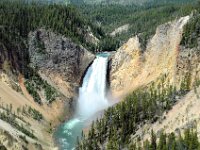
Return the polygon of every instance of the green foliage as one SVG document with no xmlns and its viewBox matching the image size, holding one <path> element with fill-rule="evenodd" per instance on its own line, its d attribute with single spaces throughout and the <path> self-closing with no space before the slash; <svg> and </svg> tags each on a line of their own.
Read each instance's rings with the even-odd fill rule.
<svg viewBox="0 0 200 150">
<path fill-rule="evenodd" d="M 47 99 L 49 103 L 50 101 L 50 103 L 55 100 L 55 99 L 57 95 L 57 93 L 55 89 L 46 82 L 44 82 L 43 87 L 45 90 L 46 99 Z"/>
<path fill-rule="evenodd" d="M 128 95 L 124 100 L 124 101 L 114 106 L 109 108 L 106 110 L 102 119 L 96 121 L 96 124 L 93 124 L 91 130 L 89 131 L 89 135 L 80 142 L 78 147 L 85 147 L 89 149 L 94 149 L 91 144 L 89 145 L 88 143 L 96 143 L 101 146 L 108 141 L 106 145 L 108 150 L 109 149 L 115 148 L 119 149 L 124 148 L 130 143 L 130 139 L 131 135 L 134 135 L 138 128 L 140 124 L 148 122 L 153 123 L 159 119 L 160 121 L 163 113 L 171 109 L 171 107 L 175 104 L 176 100 L 176 95 L 182 96 L 187 93 L 189 89 L 190 79 L 190 75 L 186 75 L 182 83 L 184 83 L 184 87 L 177 91 L 175 87 L 169 84 L 166 80 L 165 76 L 158 80 L 157 84 L 152 83 L 146 88 L 141 88 Z M 151 136 L 151 142 L 146 142 L 146 146 L 151 150 L 159 149 L 157 150 L 163 150 L 167 148 L 166 143 L 166 135 L 161 133 L 161 140 L 158 144 L 156 141 L 157 136 L 152 131 Z M 173 146 L 177 144 L 172 142 Z M 131 147 L 135 147 L 134 143 Z"/>
<path fill-rule="evenodd" d="M 86 4 L 104 5 L 110 5 L 108 6 L 116 4 L 119 5 L 127 5 L 125 6 L 133 4 L 141 6 L 139 5 L 156 5 L 169 3 L 174 4 L 178 4 L 194 2 L 194 0 L 166 0 L 168 1 L 164 0 L 139 0 L 141 1 L 135 0 L 70 0 L 70 2 L 77 5 Z"/>
<path fill-rule="evenodd" d="M 16 119 L 15 115 L 14 115 L 11 113 L 7 113 L 7 114 L 3 112 L 1 112 L 0 115 L 0 119 L 4 120 L 5 121 L 10 124 L 10 125 L 14 127 L 28 136 L 32 138 L 37 139 L 33 133 L 26 129 L 23 125 L 19 125 L 19 124 Z"/>
<path fill-rule="evenodd" d="M 191 88 L 191 72 L 188 72 L 184 77 L 182 80 L 180 87 L 180 90 L 181 94 L 184 94 L 188 92 Z"/>
<path fill-rule="evenodd" d="M 37 104 L 42 104 L 41 99 L 37 91 L 34 86 L 34 84 L 28 81 L 26 81 L 25 84 L 26 88 L 30 95 L 32 95 L 33 98 L 35 102 L 39 103 Z"/>
<path fill-rule="evenodd" d="M 165 88 L 161 87 L 155 87 L 153 86 L 149 88 L 151 89 L 146 90 L 142 89 L 134 92 L 130 95 L 126 97 L 126 98 L 123 102 L 118 104 L 114 107 L 109 108 L 105 113 L 104 118 L 97 122 L 96 128 L 97 127 L 98 127 L 96 130 L 95 135 L 92 136 L 93 141 L 95 136 L 98 144 L 99 143 L 100 143 L 101 135 L 103 140 L 104 140 L 108 138 L 110 139 L 108 145 L 108 147 L 124 146 L 128 141 L 130 137 L 130 135 L 134 133 L 137 128 L 137 124 L 146 120 L 148 120 L 152 122 L 156 121 L 163 111 L 167 109 L 170 109 L 170 107 L 174 102 L 174 96 L 176 92 L 177 91 L 173 91 L 173 88 L 169 86 L 170 87 Z M 116 133 L 115 135 L 120 135 L 119 139 L 115 139 L 118 141 L 113 141 L 116 137 L 114 136 L 113 131 L 117 132 Z M 118 144 L 115 143 L 120 143 Z"/>
<path fill-rule="evenodd" d="M 151 150 L 155 150 L 157 147 L 156 135 L 155 134 L 152 129 L 151 134 L 151 141 L 150 148 Z"/>
<path fill-rule="evenodd" d="M 7 150 L 7 149 L 4 145 L 0 145 L 0 150 Z"/>
<path fill-rule="evenodd" d="M 44 90 L 45 96 L 47 101 L 50 103 L 54 101 L 58 95 L 58 93 L 57 93 L 55 88 L 54 88 L 50 85 L 46 82 L 48 81 L 43 80 L 34 70 L 33 73 L 34 74 L 29 75 L 29 76 L 25 83 L 26 87 L 28 91 L 33 97 L 36 102 L 40 104 L 42 104 L 40 96 L 38 93 L 38 91 Z"/>
<path fill-rule="evenodd" d="M 132 143 L 132 145 L 135 145 L 135 148 L 132 150 L 138 150 L 142 149 L 149 150 L 184 150 L 182 149 L 189 150 L 199 150 L 200 148 L 200 143 L 198 140 L 197 133 L 198 132 L 193 129 L 186 129 L 184 133 L 183 138 L 181 135 L 177 136 L 176 137 L 174 133 L 172 133 L 168 135 L 162 132 L 161 132 L 160 136 L 154 138 L 149 141 L 150 140 L 145 141 L 142 148 L 141 148 L 139 143 L 137 142 Z M 155 143 L 156 145 L 155 141 L 157 141 L 158 145 L 157 147 L 149 147 L 149 143 Z"/>
<path fill-rule="evenodd" d="M 33 108 L 29 107 L 28 110 L 28 114 L 32 116 L 33 118 L 34 119 L 38 121 L 41 121 L 43 118 L 43 116 L 40 112 Z"/>
<path fill-rule="evenodd" d="M 167 150 L 167 143 L 166 139 L 167 137 L 165 136 L 167 135 L 162 132 L 159 139 L 158 148 L 156 149 L 161 150 Z"/>
<path fill-rule="evenodd" d="M 168 4 L 163 4 L 158 2 L 160 1 L 155 1 L 155 3 L 148 4 L 141 6 L 130 5 L 126 6 L 118 5 L 88 5 L 80 6 L 80 9 L 88 18 L 98 25 L 101 24 L 101 25 L 103 29 L 106 33 L 110 33 L 116 29 L 117 28 L 123 25 L 128 24 L 130 25 L 128 32 L 125 32 L 115 37 L 117 41 L 122 41 L 119 43 L 123 43 L 126 41 L 131 37 L 135 35 L 139 35 L 142 45 L 143 48 L 145 48 L 149 38 L 155 33 L 157 27 L 162 24 L 175 19 L 182 16 L 189 15 L 193 10 L 198 8 L 194 0 L 189 3 L 181 1 L 177 4 L 175 0 L 175 2 L 171 1 L 171 5 L 170 2 L 165 2 Z M 179 4 L 182 3 L 181 5 Z"/>
<path fill-rule="evenodd" d="M 2 27 L 0 22 L 0 36 L 1 34 L 0 42 L 1 52 L 0 50 L 1 56 L 6 56 L 9 55 L 9 57 L 7 58 L 11 68 L 10 67 L 10 71 L 16 71 L 16 70 L 24 74 L 25 74 L 28 72 L 27 65 L 29 61 L 28 51 L 26 48 L 26 43 L 25 43 L 23 38 L 16 33 L 15 31 L 11 31 L 6 27 Z M 1 65 L 0 63 L 0 67 L 2 70 L 1 66 L 3 62 L 4 62 L 6 58 L 2 59 L 2 57 L 0 59 Z M 7 71 L 4 67 L 3 69 L 6 71 Z M 0 15 L 1 16 L 1 12 Z M 1 21 L 1 18 L 0 19 Z"/>
<path fill-rule="evenodd" d="M 187 47 L 188 48 L 194 48 L 198 46 L 198 42 L 200 42 L 200 14 L 198 13 L 193 16 L 193 17 L 185 27 L 184 30 L 183 38 L 181 42 L 181 44 Z"/>
<path fill-rule="evenodd" d="M 100 51 L 115 51 L 119 46 L 119 41 L 118 41 L 111 37 L 108 36 L 104 38 L 100 41 L 99 48 Z"/>
<path fill-rule="evenodd" d="M 29 32 L 44 27 L 47 29 L 50 29 L 57 33 L 59 33 L 65 36 L 70 37 L 73 41 L 86 47 L 90 47 L 90 43 L 85 40 L 85 35 L 88 31 L 89 25 L 91 29 L 97 36 L 101 36 L 97 34 L 102 34 L 100 27 L 96 27 L 91 23 L 84 18 L 76 9 L 76 8 L 70 5 L 67 6 L 59 4 L 48 4 L 37 2 L 28 2 L 24 0 L 0 0 L 0 27 L 6 27 L 7 31 L 2 34 L 9 34 L 9 32 L 13 32 L 17 33 L 20 37 L 27 38 Z M 38 44 L 42 46 L 41 43 Z M 12 41 L 13 43 L 16 41 Z"/>
<path fill-rule="evenodd" d="M 195 80 L 194 87 L 194 91 L 197 97 L 198 99 L 199 97 L 199 92 L 198 94 L 197 89 L 200 85 L 200 79 L 196 77 Z"/>
</svg>

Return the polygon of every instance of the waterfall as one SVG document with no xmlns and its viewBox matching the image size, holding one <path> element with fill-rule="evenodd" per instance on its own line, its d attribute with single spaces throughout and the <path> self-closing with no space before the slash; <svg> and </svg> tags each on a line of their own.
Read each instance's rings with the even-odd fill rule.
<svg viewBox="0 0 200 150">
<path fill-rule="evenodd" d="M 77 136 L 80 136 L 83 128 L 88 119 L 93 116 L 98 112 L 104 109 L 109 106 L 108 99 L 107 101 L 106 94 L 106 79 L 107 69 L 108 59 L 108 55 L 107 53 L 103 53 L 98 55 L 97 54 L 96 58 L 92 64 L 88 69 L 86 74 L 83 79 L 83 82 L 82 87 L 79 88 L 79 96 L 77 104 L 76 111 L 74 118 L 67 122 L 62 125 L 58 130 L 56 134 L 56 140 L 60 146 L 60 150 L 70 150 L 74 149 L 75 146 L 77 141 Z"/>
<path fill-rule="evenodd" d="M 108 102 L 105 96 L 106 94 L 106 81 L 107 61 L 107 57 L 97 56 L 92 65 L 88 70 L 84 78 L 82 87 L 79 90 L 79 96 L 77 114 L 82 116 L 84 119 L 87 118 L 97 112 L 105 108 L 108 104 Z"/>
</svg>

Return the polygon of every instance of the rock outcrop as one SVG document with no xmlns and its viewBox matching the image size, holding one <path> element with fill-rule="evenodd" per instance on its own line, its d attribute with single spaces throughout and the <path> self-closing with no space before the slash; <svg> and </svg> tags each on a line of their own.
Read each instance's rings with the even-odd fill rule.
<svg viewBox="0 0 200 150">
<path fill-rule="evenodd" d="M 177 101 L 171 109 L 167 111 L 155 122 L 146 122 L 139 127 L 136 133 L 131 136 L 132 140 L 143 139 L 139 142 L 143 143 L 146 139 L 150 139 L 152 130 L 159 135 L 163 131 L 169 134 L 173 132 L 178 135 L 186 129 L 193 127 L 197 132 L 197 136 L 200 137 L 200 122 L 198 109 L 200 104 L 199 99 L 200 90 L 199 86 L 200 74 L 200 42 L 197 47 L 191 49 L 187 48 L 180 44 L 182 39 L 182 34 L 184 30 L 184 27 L 191 17 L 187 16 L 160 26 L 157 28 L 156 33 L 147 45 L 146 49 L 142 51 L 138 37 L 132 38 L 115 53 L 111 59 L 110 82 L 110 86 L 113 94 L 116 98 L 121 100 L 131 92 L 141 87 L 146 87 L 152 83 L 158 83 L 159 79 L 164 79 L 161 77 L 165 77 L 164 84 L 170 84 L 175 86 L 179 90 L 182 82 L 187 80 L 188 92 L 183 96 L 176 96 Z"/>
<path fill-rule="evenodd" d="M 110 32 L 110 36 L 115 37 L 117 35 L 119 35 L 123 33 L 124 32 L 128 32 L 130 25 L 128 24 L 126 24 L 117 28 L 111 33 Z"/>
<path fill-rule="evenodd" d="M 180 72 L 177 66 L 179 66 L 181 61 L 180 62 L 180 58 L 187 50 L 183 51 L 180 47 L 180 43 L 182 39 L 183 26 L 187 23 L 190 18 L 191 17 L 187 16 L 174 21 L 161 25 L 157 28 L 156 33 L 148 43 L 146 50 L 142 50 L 140 44 L 139 39 L 136 37 L 132 38 L 118 50 L 112 59 L 110 75 L 110 79 L 111 89 L 114 96 L 119 97 L 123 96 L 132 91 L 138 87 L 145 85 L 153 81 L 155 81 L 160 77 L 164 75 L 170 83 L 175 84 L 179 82 L 181 77 L 177 75 L 183 73 L 184 69 L 181 69 L 181 73 Z M 196 62 L 198 58 L 194 53 L 194 57 L 196 57 Z M 186 60 L 183 62 L 186 63 Z M 190 56 L 193 57 L 193 55 Z"/>
<path fill-rule="evenodd" d="M 140 64 L 142 58 L 141 55 L 142 51 L 140 47 L 139 39 L 138 37 L 134 37 L 134 38 L 129 39 L 129 41 L 125 44 L 114 54 L 112 59 L 111 60 L 110 80 L 110 84 L 112 92 L 114 95 L 125 88 L 127 83 L 131 81 L 134 78 L 139 75 L 141 66 L 143 64 Z"/>
<path fill-rule="evenodd" d="M 51 149 L 54 147 L 52 135 L 55 128 L 57 126 L 63 121 L 71 116 L 73 112 L 73 101 L 76 97 L 77 91 L 77 87 L 79 87 L 81 80 L 87 68 L 92 62 L 95 56 L 82 47 L 74 43 L 69 39 L 50 31 L 44 29 L 40 29 L 30 33 L 26 44 L 18 44 L 24 46 L 12 45 L 12 42 L 0 41 L 0 115 L 4 112 L 6 106 L 10 106 L 10 118 L 15 115 L 14 123 L 19 126 L 10 126 L 11 123 L 6 121 L 5 118 L 0 118 L 0 128 L 4 130 L 0 133 L 0 149 L 2 144 L 8 149 L 14 146 L 16 150 L 24 147 L 30 149 Z M 45 83 L 48 87 L 56 91 L 56 96 L 53 102 L 47 102 L 47 93 L 45 93 L 45 89 L 38 87 Z M 36 91 L 42 101 L 41 105 L 35 102 L 33 96 L 27 89 L 26 81 L 35 85 L 29 88 Z M 6 139 L 9 134 L 14 141 L 12 146 L 7 145 Z M 43 82 L 43 83 L 36 83 L 33 81 L 38 79 L 31 79 L 37 76 L 32 74 L 39 74 L 39 75 Z M 25 134 L 20 130 L 20 126 L 21 124 L 26 132 Z M 41 114 L 43 119 L 39 120 L 35 119 L 40 116 Z M 31 137 L 30 133 L 34 134 L 35 138 Z M 31 115 L 31 110 L 33 110 L 33 114 Z M 9 133 L 4 135 L 1 133 Z"/>
<path fill-rule="evenodd" d="M 31 64 L 31 66 L 38 69 L 41 75 L 41 76 L 45 78 L 45 75 L 48 79 L 47 80 L 52 82 L 56 84 L 61 90 L 64 95 L 68 96 L 70 96 L 65 94 L 66 93 L 74 94 L 70 92 L 73 92 L 71 88 L 74 88 L 74 86 L 79 86 L 80 81 L 83 75 L 85 70 L 88 66 L 93 60 L 95 56 L 82 47 L 75 44 L 69 39 L 64 37 L 60 35 L 58 35 L 50 31 L 46 31 L 45 29 L 41 29 L 36 31 L 29 34 L 29 52 Z"/>
</svg>

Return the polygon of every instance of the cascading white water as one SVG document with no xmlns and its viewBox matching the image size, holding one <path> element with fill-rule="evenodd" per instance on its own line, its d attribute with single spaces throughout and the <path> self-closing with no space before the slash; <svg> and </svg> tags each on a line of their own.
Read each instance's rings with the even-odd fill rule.
<svg viewBox="0 0 200 150">
<path fill-rule="evenodd" d="M 96 56 L 96 58 L 93 63 L 89 68 L 83 80 L 83 84 L 81 88 L 80 86 L 79 92 L 79 96 L 76 111 L 76 113 L 73 119 L 67 122 L 58 129 L 56 135 L 57 141 L 60 146 L 61 150 L 73 150 L 77 140 L 77 136 L 80 136 L 85 123 L 86 123 L 88 119 L 97 113 L 97 112 L 102 110 L 109 106 L 109 102 L 107 101 L 106 94 L 106 77 L 107 71 L 108 55 L 107 53 L 103 53 L 101 54 Z"/>
<path fill-rule="evenodd" d="M 82 87 L 79 90 L 79 96 L 78 105 L 77 114 L 82 116 L 85 120 L 86 119 L 98 111 L 102 110 L 103 109 L 108 106 L 108 102 L 105 95 L 106 95 L 106 82 L 107 62 L 107 57 L 97 56 L 92 65 L 88 70 L 86 75 L 84 78 Z"/>
</svg>

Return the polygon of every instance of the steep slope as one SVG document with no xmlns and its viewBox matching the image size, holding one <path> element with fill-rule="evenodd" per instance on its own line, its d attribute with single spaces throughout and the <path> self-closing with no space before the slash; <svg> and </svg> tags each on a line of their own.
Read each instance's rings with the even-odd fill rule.
<svg viewBox="0 0 200 150">
<path fill-rule="evenodd" d="M 127 43 L 128 39 L 134 36 L 138 35 L 142 48 L 146 48 L 148 41 L 155 33 L 158 26 L 165 23 L 190 14 L 193 10 L 198 9 L 197 1 L 191 1 L 190 3 L 178 4 L 172 4 L 169 2 L 159 5 L 154 4 L 150 5 L 147 4 L 143 6 L 127 5 L 128 6 L 120 5 L 87 5 L 79 6 L 81 12 L 96 24 L 102 28 L 108 35 L 111 34 L 112 38 L 116 40 L 119 44 L 114 44 L 114 50 L 118 49 L 118 45 L 122 46 L 122 44 Z M 116 32 L 115 36 L 112 36 L 112 33 L 114 33 Z M 119 32 L 120 30 L 125 32 Z"/>
<path fill-rule="evenodd" d="M 19 149 L 29 148 L 30 149 L 51 149 L 54 147 L 52 135 L 54 130 L 62 121 L 71 116 L 73 109 L 73 99 L 76 95 L 76 90 L 80 83 L 85 70 L 94 59 L 94 55 L 93 55 L 81 46 L 74 43 L 70 39 L 55 33 L 50 30 L 39 29 L 34 32 L 30 32 L 27 39 L 14 32 L 12 34 L 3 27 L 0 28 L 2 34 L 0 42 L 0 122 L 0 128 L 3 129 L 0 140 L 0 146 L 4 145 L 7 149 L 11 149 L 14 146 Z M 9 145 L 5 142 L 8 135 L 11 135 L 10 139 L 13 139 L 14 143 L 13 145 Z"/>
<path fill-rule="evenodd" d="M 187 22 L 189 20 L 189 16 L 174 21 L 167 23 L 158 27 L 156 33 L 150 41 L 147 46 L 146 51 L 142 52 L 139 41 L 137 37 L 131 39 L 118 50 L 114 56 L 112 60 L 111 71 L 111 88 L 114 95 L 119 96 L 125 95 L 130 92 L 134 89 L 143 85 L 146 85 L 152 81 L 154 81 L 163 75 L 166 75 L 170 81 L 170 83 L 174 83 L 178 82 L 178 78 L 183 78 L 176 76 L 177 70 L 177 58 L 182 52 L 179 48 L 180 43 L 182 38 L 183 27 Z M 180 70 L 183 71 L 183 68 Z"/>
<path fill-rule="evenodd" d="M 48 150 L 54 148 L 53 136 L 53 132 L 60 123 L 72 115 L 77 92 L 77 88 L 81 82 L 82 77 L 86 69 L 94 59 L 94 55 L 87 51 L 82 45 L 89 47 L 98 43 L 98 39 L 93 35 L 93 24 L 81 17 L 74 7 L 56 4 L 36 3 L 27 3 L 24 1 L 8 1 L 2 0 L 0 3 L 2 10 L 0 14 L 0 100 L 0 127 L 3 131 L 0 134 L 0 148 L 15 149 L 43 149 Z M 10 142 L 8 139 L 10 136 Z"/>
<path fill-rule="evenodd" d="M 148 42 L 146 49 L 141 48 L 139 39 L 137 36 L 131 39 L 125 44 L 112 56 L 110 64 L 110 85 L 116 104 L 116 99 L 122 100 L 122 101 L 107 109 L 102 117 L 92 124 L 91 128 L 86 136 L 84 136 L 78 144 L 77 148 L 80 149 L 84 148 L 88 149 L 96 147 L 100 149 L 131 149 L 138 150 L 143 148 L 144 149 L 161 149 L 155 145 L 157 145 L 157 140 L 162 139 L 163 133 L 169 134 L 172 132 L 174 138 L 173 142 L 177 141 L 177 145 L 174 146 L 175 149 L 189 149 L 187 142 L 194 146 L 194 149 L 197 149 L 199 144 L 198 139 L 199 135 L 199 114 L 198 110 L 199 102 L 199 93 L 200 65 L 199 44 L 195 47 L 191 49 L 180 44 L 183 39 L 183 32 L 188 31 L 184 28 L 191 21 L 194 16 L 190 15 L 161 25 L 157 28 L 156 33 Z M 182 137 L 184 130 L 188 128 L 192 130 L 195 136 L 193 139 L 186 140 Z M 171 149 L 170 141 L 165 139 L 165 144 L 159 142 L 158 145 L 165 145 L 166 148 Z M 200 27 L 196 25 L 197 29 L 193 28 L 195 32 Z M 188 133 L 187 129 L 184 133 Z M 151 141 L 144 141 L 147 139 Z M 192 143 L 195 141 L 196 145 Z"/>
<path fill-rule="evenodd" d="M 81 46 L 79 46 L 75 44 L 69 39 L 61 35 L 58 35 L 50 31 L 46 31 L 45 29 L 41 29 L 36 31 L 29 34 L 29 48 L 30 62 L 32 67 L 38 69 L 38 71 L 43 78 L 48 77 L 47 81 L 53 82 L 53 86 L 55 84 L 62 92 L 65 96 L 65 93 L 70 93 L 72 87 L 78 87 L 81 81 L 82 75 L 84 74 L 85 70 L 94 58 L 94 55 Z M 40 46 L 43 45 L 42 47 L 37 47 Z"/>
<path fill-rule="evenodd" d="M 169 134 L 173 132 L 178 135 L 178 134 L 183 132 L 185 130 L 183 129 L 194 128 L 197 130 L 198 139 L 200 136 L 199 132 L 200 130 L 200 121 L 199 116 L 200 114 L 199 109 L 200 105 L 199 96 L 200 92 L 200 88 L 198 87 L 197 89 L 193 90 L 190 91 L 187 95 L 182 98 L 179 99 L 179 101 L 170 111 L 163 114 L 158 121 L 152 124 L 148 124 L 148 123 L 143 126 L 140 127 L 140 128 L 132 138 L 132 139 L 136 139 L 136 137 L 140 137 L 144 143 L 145 139 L 150 139 L 152 129 L 159 137 L 159 133 L 163 131 L 168 134 Z"/>
<path fill-rule="evenodd" d="M 52 132 L 56 126 L 73 113 L 73 98 L 75 98 L 77 89 L 80 83 L 85 70 L 92 61 L 93 61 L 94 57 L 90 52 L 74 43 L 69 39 L 63 36 L 44 29 L 40 29 L 30 33 L 28 40 L 28 47 L 26 46 L 22 49 L 16 46 L 19 49 L 14 49 L 14 47 L 8 43 L 1 42 L 0 61 L 1 59 L 0 80 L 0 114 L 2 123 L 0 124 L 0 128 L 8 132 L 20 147 L 24 146 L 30 149 L 38 149 L 38 145 L 44 149 L 51 149 L 53 146 Z M 0 146 L 2 144 L 8 148 L 10 147 L 4 143 L 0 143 Z"/>
</svg>

